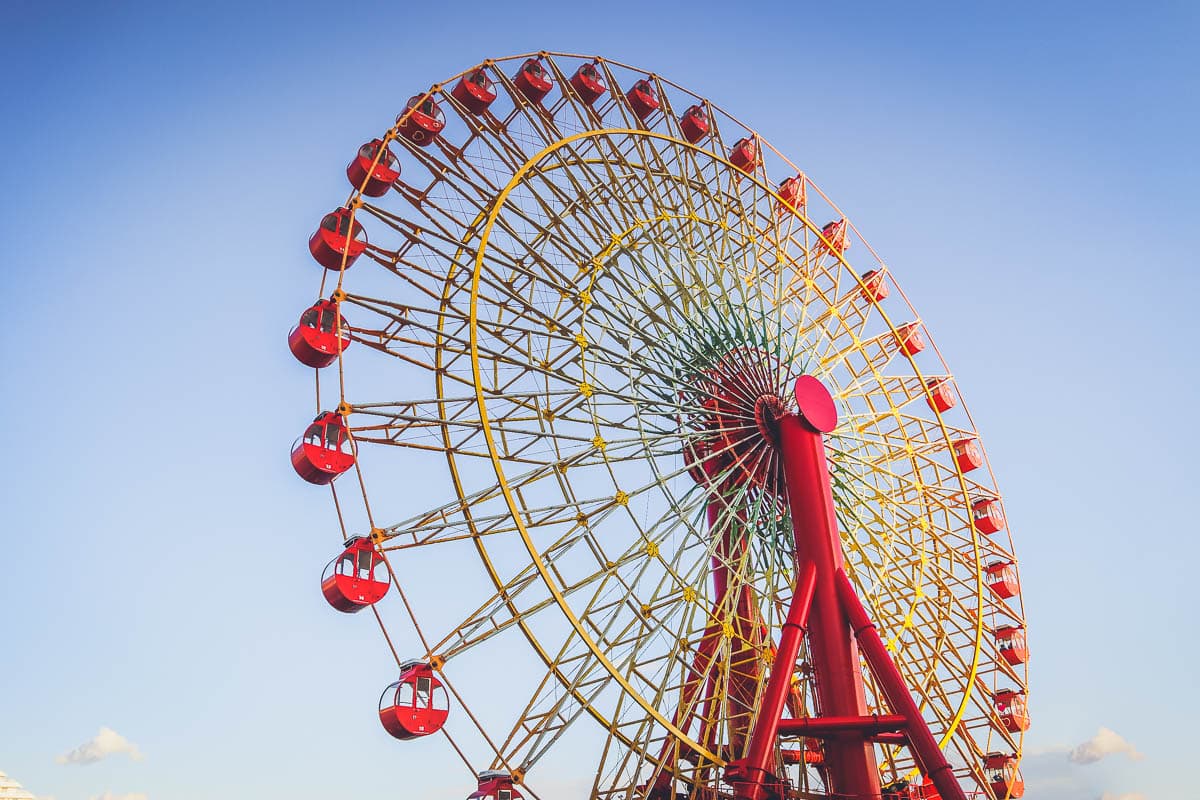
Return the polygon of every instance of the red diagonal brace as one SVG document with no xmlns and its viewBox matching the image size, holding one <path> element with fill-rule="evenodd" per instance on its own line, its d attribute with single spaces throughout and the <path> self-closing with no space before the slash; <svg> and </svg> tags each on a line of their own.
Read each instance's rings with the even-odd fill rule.
<svg viewBox="0 0 1200 800">
<path fill-rule="evenodd" d="M 861 648 L 892 709 L 908 720 L 906 731 L 914 754 L 922 771 L 933 783 L 943 800 L 967 800 L 965 795 L 953 773 L 952 768 L 942 752 L 877 631 L 844 571 L 839 569 L 836 576 L 838 596 Z"/>
<path fill-rule="evenodd" d="M 775 781 L 773 760 L 781 718 L 790 688 L 816 582 L 816 568 L 807 562 L 799 575 L 786 619 L 783 623 L 780 644 L 776 653 L 753 731 L 749 752 L 745 759 L 731 765 L 726 778 L 735 783 L 735 795 L 743 800 L 761 800 L 768 793 L 766 785 Z"/>
</svg>

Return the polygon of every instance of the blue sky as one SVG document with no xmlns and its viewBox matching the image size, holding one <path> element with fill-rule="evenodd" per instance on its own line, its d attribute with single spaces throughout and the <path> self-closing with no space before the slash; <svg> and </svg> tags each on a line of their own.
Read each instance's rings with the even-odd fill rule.
<svg viewBox="0 0 1200 800">
<path fill-rule="evenodd" d="M 287 448 L 311 413 L 311 376 L 287 354 L 284 337 L 318 280 L 304 244 L 319 215 L 346 196 L 344 165 L 361 142 L 386 128 L 409 93 L 486 58 L 539 49 L 601 54 L 651 69 L 715 100 L 800 163 L 847 212 L 896 273 L 960 381 L 1002 485 L 1021 563 L 1030 632 L 1033 728 L 1027 740 L 1032 798 L 1182 797 L 1192 788 L 1190 720 L 1200 713 L 1192 679 L 1200 651 L 1190 593 L 1200 552 L 1195 533 L 1197 272 L 1198 10 L 1190 3 L 1009 3 L 982 10 L 953 3 L 603 4 L 498 4 L 206 5 L 203 10 L 134 3 L 64 9 L 9 1 L 1 34 L 0 237 L 8 323 L 2 328 L 7 457 L 0 466 L 6 519 L 0 545 L 0 766 L 36 793 L 66 800 L 144 792 L 152 800 L 270 797 L 381 796 L 398 791 L 410 766 L 370 717 L 378 680 L 353 664 L 381 646 L 367 620 L 333 616 L 314 589 L 336 523 L 326 495 L 300 483 L 287 465 Z M 105 725 L 137 744 L 141 760 L 120 753 L 86 766 L 55 762 Z M 1064 753 L 1103 727 L 1117 731 L 1143 754 L 1072 766 Z"/>
</svg>

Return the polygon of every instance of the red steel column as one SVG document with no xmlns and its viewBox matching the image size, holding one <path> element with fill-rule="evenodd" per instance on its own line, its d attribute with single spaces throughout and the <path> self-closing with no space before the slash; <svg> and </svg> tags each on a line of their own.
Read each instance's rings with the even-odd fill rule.
<svg viewBox="0 0 1200 800">
<path fill-rule="evenodd" d="M 952 772 L 952 768 L 927 725 L 903 678 L 888 653 L 885 645 L 857 595 L 849 579 L 842 570 L 838 570 L 836 587 L 857 639 L 861 644 L 872 671 L 892 708 L 909 721 L 906 730 L 910 744 L 923 773 L 931 780 L 943 800 L 967 800 L 964 792 Z"/>
<path fill-rule="evenodd" d="M 797 573 L 804 562 L 812 562 L 816 572 L 816 585 L 808 625 L 810 656 L 816 676 L 820 715 L 840 717 L 865 716 L 865 697 L 858 650 L 847 618 L 838 597 L 837 576 L 844 564 L 822 433 L 836 428 L 836 409 L 827 389 L 815 378 L 802 375 L 794 388 L 801 416 L 786 414 L 777 421 L 779 446 L 782 457 L 795 540 Z M 832 793 L 864 800 L 881 798 L 879 775 L 872 745 L 861 732 L 851 732 L 825 741 L 825 756 Z"/>
<path fill-rule="evenodd" d="M 793 596 L 782 630 L 780 644 L 774 659 L 751 739 L 750 748 L 741 768 L 742 776 L 747 779 L 744 789 L 735 786 L 735 797 L 747 800 L 761 800 L 767 793 L 764 781 L 775 778 L 773 762 L 779 727 L 811 605 L 816 581 L 816 572 L 811 563 L 806 563 L 802 572 L 798 573 Z"/>
</svg>

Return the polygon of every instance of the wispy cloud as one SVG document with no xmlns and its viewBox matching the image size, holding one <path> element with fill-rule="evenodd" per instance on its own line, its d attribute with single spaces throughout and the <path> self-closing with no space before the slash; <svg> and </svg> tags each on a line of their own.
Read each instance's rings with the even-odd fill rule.
<svg viewBox="0 0 1200 800">
<path fill-rule="evenodd" d="M 1138 760 L 1143 757 L 1134 746 L 1118 734 L 1110 729 L 1101 727 L 1093 737 L 1073 748 L 1068 755 L 1069 761 L 1075 764 L 1083 765 L 1097 762 L 1111 755 L 1124 754 L 1133 759 Z"/>
<path fill-rule="evenodd" d="M 93 764 L 106 758 L 111 755 L 124 753 L 134 760 L 142 760 L 143 756 L 137 746 L 115 731 L 107 727 L 101 727 L 99 733 L 91 739 L 68 752 L 57 757 L 56 762 L 60 764 L 75 764 L 82 765 Z"/>
<path fill-rule="evenodd" d="M 1127 793 L 1117 794 L 1106 792 L 1101 795 L 1100 800 L 1146 800 L 1146 795 L 1139 793 Z"/>
<path fill-rule="evenodd" d="M 116 794 L 107 790 L 104 794 L 93 796 L 90 800 L 147 800 L 147 795 L 144 793 L 138 793 Z"/>
</svg>

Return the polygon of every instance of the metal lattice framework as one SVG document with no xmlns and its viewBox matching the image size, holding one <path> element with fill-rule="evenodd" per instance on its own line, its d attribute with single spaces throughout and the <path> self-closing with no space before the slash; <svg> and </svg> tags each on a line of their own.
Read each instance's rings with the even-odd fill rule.
<svg viewBox="0 0 1200 800">
<path fill-rule="evenodd" d="M 962 784 L 988 797 L 984 754 L 1021 751 L 1021 734 L 1007 729 L 993 701 L 996 691 L 1026 688 L 1025 667 L 1000 655 L 994 630 L 1024 625 L 1020 595 L 1003 600 L 987 587 L 987 566 L 1016 560 L 1007 531 L 985 536 L 972 522 L 972 502 L 999 496 L 990 468 L 962 471 L 952 444 L 979 438 L 963 403 L 937 411 L 936 391 L 958 396 L 947 368 L 891 272 L 808 175 L 719 107 L 660 77 L 605 59 L 541 52 L 482 63 L 499 96 L 485 114 L 472 113 L 450 94 L 460 74 L 428 90 L 447 118 L 445 128 L 428 147 L 414 145 L 395 125 L 380 137 L 398 156 L 403 171 L 390 193 L 376 200 L 354 191 L 345 204 L 372 242 L 353 270 L 327 271 L 319 293 L 341 305 L 354 345 L 317 379 L 318 409 L 340 409 L 358 455 L 354 470 L 332 488 L 344 536 L 371 534 L 399 591 L 372 609 L 395 656 L 419 651 L 450 690 L 453 711 L 443 732 L 471 771 L 489 766 L 511 771 L 526 794 L 537 798 L 539 768 L 574 729 L 592 730 L 594 797 L 632 797 L 665 777 L 677 792 L 713 798 L 723 764 L 743 753 L 745 722 L 764 683 L 793 584 L 790 531 L 775 452 L 753 437 L 753 405 L 724 418 L 720 453 L 710 446 L 711 375 L 722 374 L 749 398 L 770 395 L 788 405 L 787 384 L 800 372 L 818 376 L 835 396 L 841 422 L 827 442 L 847 571 Z M 531 646 L 541 670 L 522 676 L 525 701 L 507 708 L 481 708 L 460 684 L 516 639 Z M 413 564 L 463 564 L 469 550 L 479 556 L 483 593 L 441 593 L 435 622 L 423 617 Z M 375 482 L 388 469 L 427 474 L 449 467 L 449 493 L 434 505 Z M 824 796 L 820 770 L 782 751 L 812 747 L 802 741 L 780 746 L 796 796 Z M 511 77 L 529 57 L 539 58 L 555 88 L 540 105 L 523 96 Z M 799 718 L 813 709 L 813 674 L 802 648 L 788 711 Z M 904 746 L 879 744 L 876 749 L 885 780 L 914 775 L 914 761 Z M 582 63 L 592 63 L 609 91 L 590 105 L 569 84 Z M 622 91 L 646 77 L 662 105 L 642 120 Z M 708 114 L 709 135 L 692 144 L 679 127 L 682 110 L 697 103 Z M 715 625 L 721 639 L 706 677 L 693 674 L 701 641 Z M 735 165 L 730 149 L 745 139 L 757 146 L 757 162 Z M 885 710 L 878 688 L 864 668 L 868 711 Z M 727 474 L 696 480 L 703 463 L 720 464 Z M 714 590 L 713 570 L 744 592 Z M 904 345 L 910 335 L 923 338 L 924 352 Z M 785 194 L 776 180 L 795 176 Z"/>
</svg>

